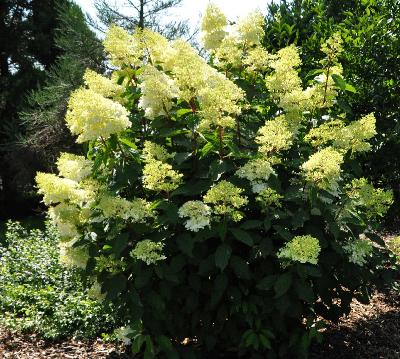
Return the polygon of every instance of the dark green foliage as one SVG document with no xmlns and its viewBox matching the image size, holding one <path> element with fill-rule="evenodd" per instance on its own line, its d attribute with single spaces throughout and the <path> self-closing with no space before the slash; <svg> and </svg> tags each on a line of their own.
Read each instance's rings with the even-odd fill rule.
<svg viewBox="0 0 400 359">
<path fill-rule="evenodd" d="M 2 81 L 10 81 L 7 88 L 13 91 L 4 101 L 8 105 L 18 105 L 11 110 L 6 107 L 0 116 L 4 118 L 2 125 L 6 126 L 3 130 L 7 137 L 0 137 L 0 149 L 3 163 L 0 174 L 3 184 L 0 194 L 0 216 L 9 217 L 18 217 L 31 213 L 33 207 L 38 205 L 33 186 L 33 179 L 37 170 L 50 170 L 55 159 L 61 151 L 80 152 L 81 148 L 75 144 L 63 121 L 70 92 L 82 84 L 82 75 L 86 68 L 91 68 L 102 72 L 103 52 L 101 43 L 90 29 L 80 8 L 73 3 L 65 1 L 41 2 L 31 2 L 40 4 L 41 12 L 40 17 L 53 18 L 51 32 L 47 27 L 38 35 L 38 39 L 30 39 L 28 45 L 49 50 L 54 48 L 53 60 L 45 63 L 39 59 L 50 57 L 41 56 L 38 60 L 44 66 L 30 69 L 15 65 L 22 70 L 9 74 L 9 80 L 2 75 Z M 30 85 L 23 79 L 17 80 L 18 76 L 32 76 L 40 69 L 40 80 Z M 23 58 L 31 56 L 23 49 L 19 49 Z M 52 48 L 47 44 L 51 34 Z M 45 35 L 47 40 L 41 39 Z M 39 16 L 33 13 L 32 17 Z"/>
<path fill-rule="evenodd" d="M 61 151 L 78 152 L 83 151 L 75 143 L 64 123 L 68 99 L 71 91 L 82 85 L 82 76 L 87 67 L 101 72 L 103 68 L 103 51 L 101 43 L 87 25 L 84 15 L 79 7 L 74 4 L 69 4 L 58 9 L 59 27 L 56 31 L 56 44 L 64 53 L 57 58 L 55 65 L 46 73 L 46 83 L 39 89 L 32 92 L 28 98 L 28 106 L 20 114 L 20 120 L 25 130 L 19 141 L 24 151 L 32 152 L 39 163 L 35 170 L 49 169 Z"/>
<path fill-rule="evenodd" d="M 65 268 L 58 262 L 59 252 L 57 244 L 57 234 L 52 227 L 48 226 L 43 230 L 27 230 L 17 222 L 7 222 L 6 242 L 0 244 L 0 324 L 11 330 L 26 331 L 35 331 L 50 339 L 75 336 L 89 338 L 111 331 L 115 325 L 115 321 L 111 315 L 112 311 L 109 306 L 105 306 L 88 297 L 87 288 L 87 283 L 82 282 L 77 271 Z"/>
<path fill-rule="evenodd" d="M 59 24 L 55 11 L 56 7 L 67 2 L 67 0 L 5 0 L 0 2 L 0 163 L 0 177 L 2 184 L 0 188 L 0 201 L 1 205 L 0 216 L 4 216 L 3 212 L 5 207 L 11 212 L 12 206 L 8 201 L 12 198 L 15 209 L 23 199 L 16 185 L 16 178 L 22 182 L 27 181 L 24 172 L 19 176 L 19 171 L 23 170 L 23 164 L 19 159 L 21 153 L 10 158 L 10 148 L 14 142 L 19 131 L 18 117 L 17 113 L 23 109 L 25 105 L 26 95 L 45 81 L 45 73 L 54 63 L 61 50 L 55 45 L 55 30 Z M 32 161 L 33 157 L 25 154 L 27 161 Z M 26 205 L 20 209 L 20 215 L 24 214 Z M 6 199 L 8 203 L 4 205 Z"/>
<path fill-rule="evenodd" d="M 382 184 L 394 190 L 396 203 L 392 208 L 392 217 L 397 217 L 400 206 L 400 132 L 400 110 L 398 96 L 400 92 L 400 83 L 397 78 L 400 71 L 400 52 L 400 3 L 396 0 L 350 0 L 346 1 L 330 0 L 297 0 L 278 4 L 274 3 L 270 5 L 267 17 L 265 44 L 272 53 L 286 44 L 294 43 L 300 47 L 304 64 L 302 74 L 303 80 L 307 82 L 309 72 L 317 68 L 321 55 L 319 51 L 320 44 L 334 32 L 338 31 L 342 34 L 344 51 L 341 58 L 344 69 L 344 77 L 358 90 L 354 92 L 345 92 L 341 104 L 349 119 L 356 119 L 365 114 L 375 112 L 378 133 L 373 142 L 374 150 L 361 160 L 366 173 L 375 183 Z"/>
</svg>

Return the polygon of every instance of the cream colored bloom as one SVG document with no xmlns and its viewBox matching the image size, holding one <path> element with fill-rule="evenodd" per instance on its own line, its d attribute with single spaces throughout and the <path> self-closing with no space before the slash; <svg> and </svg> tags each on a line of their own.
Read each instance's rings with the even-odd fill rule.
<svg viewBox="0 0 400 359">
<path fill-rule="evenodd" d="M 211 211 L 210 207 L 200 201 L 188 201 L 181 206 L 178 212 L 180 218 L 188 218 L 185 223 L 185 227 L 190 231 L 197 232 L 201 229 L 205 228 L 205 227 L 210 225 L 210 221 Z"/>
<path fill-rule="evenodd" d="M 272 56 L 261 46 L 257 46 L 249 49 L 246 54 L 243 60 L 244 65 L 248 66 L 247 70 L 248 72 L 257 71 L 266 71 L 270 67 L 270 63 Z"/>
<path fill-rule="evenodd" d="M 260 11 L 255 11 L 251 13 L 246 17 L 241 19 L 237 26 L 237 30 L 239 34 L 241 40 L 244 44 L 249 45 L 258 45 L 263 37 L 264 35 L 264 17 Z"/>
<path fill-rule="evenodd" d="M 239 41 L 236 35 L 228 34 L 224 39 L 220 45 L 215 51 L 215 55 L 217 59 L 217 66 L 222 67 L 229 65 L 235 68 L 241 67 L 242 62 L 243 52 L 243 48 L 239 45 Z"/>
<path fill-rule="evenodd" d="M 242 196 L 241 194 L 244 190 L 238 187 L 227 181 L 224 180 L 219 182 L 215 185 L 211 187 L 203 197 L 204 202 L 209 204 L 213 204 L 213 212 L 218 215 L 227 215 L 235 221 L 240 221 L 243 217 L 242 213 L 238 209 L 247 204 L 248 200 L 246 196 Z"/>
<path fill-rule="evenodd" d="M 267 154 L 275 152 L 279 152 L 290 148 L 293 142 L 293 134 L 285 117 L 286 116 L 281 115 L 272 120 L 266 121 L 265 125 L 261 127 L 258 131 L 257 136 L 255 140 L 258 145 L 259 143 L 259 151 L 263 153 Z"/>
<path fill-rule="evenodd" d="M 267 160 L 261 159 L 256 159 L 248 162 L 243 166 L 236 171 L 236 175 L 241 178 L 245 178 L 245 179 L 249 180 L 252 186 L 253 192 L 258 193 L 262 191 L 262 190 L 266 188 L 266 182 L 269 178 L 271 174 L 274 174 L 274 171 L 270 164 Z"/>
<path fill-rule="evenodd" d="M 69 100 L 68 109 L 66 116 L 66 121 L 69 128 L 73 134 L 78 135 L 77 142 L 81 143 L 92 140 L 96 140 L 100 137 L 107 138 L 112 134 L 120 132 L 132 125 L 128 118 L 129 114 L 127 110 L 120 104 L 104 97 L 101 95 L 91 90 L 81 88 L 73 92 Z"/>
<path fill-rule="evenodd" d="M 173 79 L 153 66 L 147 65 L 142 68 L 143 71 L 140 75 L 141 82 L 139 86 L 141 90 L 142 94 L 141 98 L 139 102 L 139 107 L 145 111 L 145 116 L 150 119 L 153 119 L 158 116 L 168 114 L 172 107 L 172 99 L 176 98 L 179 94 L 179 90 Z"/>
<path fill-rule="evenodd" d="M 117 96 L 123 92 L 124 88 L 120 85 L 119 85 L 114 81 L 97 73 L 93 70 L 87 69 L 85 72 L 83 77 L 85 85 L 91 90 L 105 97 L 109 98 L 113 98 Z"/>
<path fill-rule="evenodd" d="M 204 14 L 201 25 L 201 29 L 203 33 L 202 37 L 204 48 L 208 50 L 212 50 L 218 48 L 226 35 L 225 28 L 227 25 L 227 20 L 225 16 L 217 6 L 213 3 L 209 3 Z"/>
<path fill-rule="evenodd" d="M 70 200 L 74 202 L 79 200 L 83 197 L 81 192 L 78 188 L 78 182 L 66 178 L 62 178 L 53 174 L 38 172 L 35 179 L 38 187 L 38 193 L 44 195 L 43 200 L 46 205 L 54 204 Z"/>
<path fill-rule="evenodd" d="M 347 191 L 346 192 L 347 196 L 351 199 L 353 203 L 357 206 L 363 207 L 367 216 L 370 218 L 376 217 L 378 216 L 383 217 L 386 213 L 393 202 L 393 192 L 388 190 L 384 190 L 380 188 L 376 188 L 371 184 L 364 178 L 361 178 L 352 180 L 351 184 L 346 187 Z"/>
<path fill-rule="evenodd" d="M 357 152 L 362 152 L 370 150 L 371 146 L 367 141 L 373 137 L 377 134 L 375 125 L 376 121 L 373 113 L 365 116 L 360 119 L 361 120 L 351 122 L 349 125 L 341 129 L 338 134 L 333 143 L 333 146 L 345 150 L 349 150 L 354 153 Z"/>
<path fill-rule="evenodd" d="M 61 154 L 57 161 L 57 166 L 60 175 L 64 177 L 72 180 L 78 182 L 87 177 L 91 174 L 93 164 L 92 161 L 88 160 L 83 156 L 80 156 L 68 153 L 61 153 Z"/>
<path fill-rule="evenodd" d="M 68 267 L 75 267 L 85 269 L 89 258 L 88 248 L 81 246 L 75 246 L 75 240 L 67 242 L 59 242 L 60 252 L 60 262 Z"/>
<path fill-rule="evenodd" d="M 125 326 L 115 330 L 116 337 L 117 335 L 118 340 L 122 341 L 124 345 L 130 345 L 131 343 L 131 338 L 128 336 L 133 333 L 134 333 L 133 329 L 127 326 Z"/>
<path fill-rule="evenodd" d="M 143 173 L 143 187 L 157 192 L 170 192 L 174 190 L 179 187 L 182 182 L 183 175 L 176 171 L 172 169 L 172 166 L 170 164 L 155 160 L 151 160 L 144 166 Z"/>
<path fill-rule="evenodd" d="M 133 222 L 139 223 L 140 222 L 144 222 L 147 218 L 152 217 L 152 211 L 151 213 L 150 203 L 149 203 L 143 199 L 138 198 L 130 201 L 120 197 L 115 197 L 108 195 L 103 195 L 100 200 L 97 206 L 103 213 L 106 218 L 119 218 Z"/>
<path fill-rule="evenodd" d="M 175 154 L 173 152 L 172 154 L 168 153 L 164 146 L 148 141 L 145 141 L 143 149 L 143 157 L 146 162 L 150 162 L 154 160 L 165 162 L 173 158 Z"/>
<path fill-rule="evenodd" d="M 341 165 L 343 162 L 343 154 L 330 147 L 321 150 L 313 154 L 301 167 L 306 181 L 314 183 L 318 187 L 324 189 L 335 189 L 340 178 L 341 170 Z"/>
<path fill-rule="evenodd" d="M 111 63 L 116 66 L 130 65 L 131 64 L 135 65 L 139 65 L 141 61 L 139 57 L 140 56 L 140 52 L 138 48 L 137 43 L 132 35 L 122 28 L 118 26 L 113 25 L 109 27 L 104 40 L 103 44 L 106 51 L 109 55 Z"/>
<path fill-rule="evenodd" d="M 205 86 L 210 73 L 214 71 L 214 69 L 208 65 L 188 43 L 182 40 L 177 40 L 172 43 L 173 51 L 165 64 L 165 69 L 171 72 L 174 80 L 180 91 L 180 98 L 188 102 L 189 102 L 197 96 L 199 90 Z"/>
<path fill-rule="evenodd" d="M 215 71 L 208 78 L 205 86 L 199 90 L 198 97 L 201 107 L 200 113 L 202 120 L 200 123 L 200 127 L 203 131 L 213 127 L 234 128 L 236 124 L 235 120 L 232 116 L 240 114 L 241 108 L 238 102 L 244 98 L 244 92 L 236 85 L 222 74 Z"/>
<path fill-rule="evenodd" d="M 144 262 L 148 265 L 155 264 L 159 261 L 166 259 L 166 256 L 162 254 L 163 247 L 163 243 L 158 242 L 154 242 L 150 240 L 146 239 L 138 242 L 135 247 L 130 253 L 130 257 L 138 259 Z"/>
</svg>

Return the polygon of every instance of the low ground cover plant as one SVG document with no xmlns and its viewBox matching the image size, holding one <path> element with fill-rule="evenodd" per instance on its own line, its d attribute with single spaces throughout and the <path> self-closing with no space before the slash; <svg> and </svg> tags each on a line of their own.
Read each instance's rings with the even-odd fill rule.
<svg viewBox="0 0 400 359">
<path fill-rule="evenodd" d="M 54 227 L 48 224 L 45 230 L 34 229 L 28 230 L 18 222 L 8 222 L 7 226 L 5 243 L 0 243 L 0 324 L 11 331 L 38 332 L 45 338 L 53 340 L 68 337 L 92 338 L 104 333 L 111 332 L 116 324 L 111 310 L 89 296 L 88 291 L 77 270 L 66 268 L 59 261 L 58 235 Z"/>
<path fill-rule="evenodd" d="M 66 121 L 79 143 L 87 144 L 87 156 L 63 153 L 57 161 L 58 174 L 38 173 L 36 178 L 39 190 L 59 231 L 63 262 L 81 268 L 93 284 L 92 291 L 118 307 L 126 325 L 118 331 L 120 338 L 145 357 L 192 358 L 224 352 L 251 357 L 305 357 L 311 341 L 320 336 L 318 317 L 335 320 L 350 310 L 350 302 L 354 297 L 365 301 L 372 286 L 390 280 L 393 260 L 385 244 L 373 230 L 392 202 L 392 192 L 374 188 L 362 175 L 358 161 L 370 148 L 369 140 L 376 134 L 374 114 L 369 113 L 350 123 L 337 104 L 337 98 L 343 91 L 357 91 L 341 77 L 341 37 L 337 34 L 328 39 L 321 50 L 325 56 L 306 84 L 300 80 L 298 73 L 301 63 L 297 47 L 289 46 L 272 55 L 263 48 L 263 16 L 256 11 L 232 26 L 212 3 L 207 9 L 202 25 L 204 46 L 209 52 L 208 62 L 183 40 L 171 41 L 146 29 L 130 34 L 116 26 L 110 27 L 104 42 L 113 70 L 109 79 L 89 70 L 84 74 L 85 86 L 71 94 Z"/>
</svg>

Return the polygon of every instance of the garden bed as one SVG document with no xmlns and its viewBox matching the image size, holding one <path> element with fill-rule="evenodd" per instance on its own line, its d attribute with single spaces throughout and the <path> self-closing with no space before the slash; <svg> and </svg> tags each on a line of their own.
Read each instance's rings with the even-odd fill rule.
<svg viewBox="0 0 400 359">
<path fill-rule="evenodd" d="M 400 359 L 400 292 L 391 290 L 385 293 L 375 293 L 369 305 L 363 305 L 356 301 L 352 304 L 352 312 L 337 325 L 328 325 L 325 334 L 325 340 L 323 344 L 313 346 L 311 358 L 315 359 Z M 55 343 L 46 342 L 35 335 L 16 335 L 0 329 L 0 358 L 25 359 L 58 358 L 75 359 L 124 359 L 129 357 L 123 352 L 123 348 L 98 340 L 88 342 L 76 340 L 71 340 Z"/>
</svg>

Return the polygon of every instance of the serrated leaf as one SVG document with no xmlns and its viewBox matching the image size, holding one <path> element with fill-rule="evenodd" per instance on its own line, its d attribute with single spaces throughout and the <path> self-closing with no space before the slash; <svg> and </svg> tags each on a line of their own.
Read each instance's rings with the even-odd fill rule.
<svg viewBox="0 0 400 359">
<path fill-rule="evenodd" d="M 275 297 L 279 297 L 285 294 L 289 289 L 292 283 L 292 276 L 290 272 L 286 272 L 278 277 L 274 285 L 275 295 Z"/>
<path fill-rule="evenodd" d="M 247 232 L 237 228 L 231 228 L 230 231 L 237 240 L 251 247 L 254 243 L 252 238 Z"/>
<path fill-rule="evenodd" d="M 225 269 L 229 262 L 230 256 L 231 258 L 232 249 L 228 244 L 224 243 L 222 243 L 217 249 L 215 253 L 215 263 L 217 267 L 221 269 L 222 272 Z"/>
</svg>

